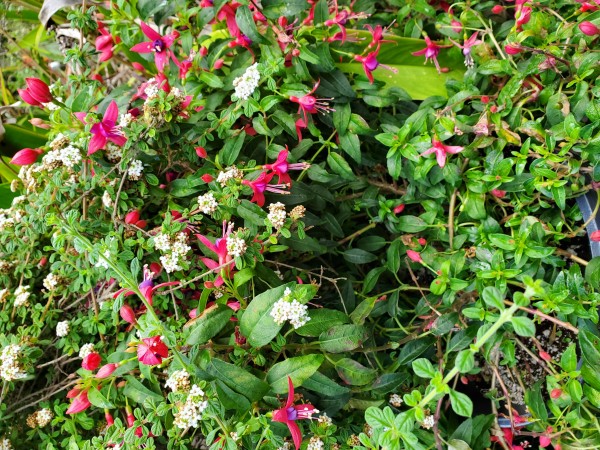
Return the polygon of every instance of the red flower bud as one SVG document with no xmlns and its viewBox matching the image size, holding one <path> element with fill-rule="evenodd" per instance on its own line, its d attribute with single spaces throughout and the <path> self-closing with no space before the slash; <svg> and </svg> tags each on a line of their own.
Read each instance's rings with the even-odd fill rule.
<svg viewBox="0 0 600 450">
<path fill-rule="evenodd" d="M 133 224 L 139 221 L 140 219 L 140 214 L 139 210 L 133 210 L 128 213 L 125 217 L 125 223 L 128 224 Z"/>
<path fill-rule="evenodd" d="M 199 147 L 195 147 L 195 149 L 196 153 L 199 158 L 205 158 L 207 157 L 207 153 L 204 147 L 198 146 Z"/>
<path fill-rule="evenodd" d="M 223 64 L 224 64 L 224 60 L 223 59 L 219 59 L 217 60 L 216 60 L 213 67 L 217 70 L 222 68 Z"/>
<path fill-rule="evenodd" d="M 118 364 L 114 363 L 110 363 L 101 367 L 98 371 L 96 375 L 96 378 L 101 379 L 106 378 L 112 375 L 112 374 L 119 366 Z"/>
<path fill-rule="evenodd" d="M 66 410 L 66 414 L 75 414 L 83 411 L 91 406 L 89 399 L 88 401 L 87 391 L 82 391 L 79 389 L 73 389 L 67 394 L 67 398 L 73 398 L 72 402 L 68 409 Z"/>
<path fill-rule="evenodd" d="M 137 62 L 133 62 L 132 65 L 132 67 L 136 70 L 140 72 L 145 72 L 145 69 L 143 65 Z"/>
<path fill-rule="evenodd" d="M 162 271 L 162 267 L 159 263 L 155 262 L 154 262 L 150 264 L 150 270 L 153 274 L 154 272 L 154 276 L 158 276 L 161 272 Z"/>
<path fill-rule="evenodd" d="M 22 100 L 28 104 L 32 105 L 33 106 L 42 106 L 42 104 L 36 100 L 34 98 L 27 89 L 18 89 L 18 92 Z"/>
<path fill-rule="evenodd" d="M 201 178 L 204 182 L 208 183 L 214 180 L 214 177 L 212 175 L 208 174 L 205 174 L 201 176 Z"/>
<path fill-rule="evenodd" d="M 203 57 L 207 56 L 208 52 L 208 48 L 203 46 L 202 46 L 199 51 L 199 54 Z"/>
<path fill-rule="evenodd" d="M 492 9 L 492 13 L 496 14 L 500 14 L 504 11 L 504 7 L 501 5 L 495 5 Z"/>
<path fill-rule="evenodd" d="M 103 84 L 104 84 L 104 81 L 101 75 L 99 74 L 95 74 L 91 76 L 91 79 L 99 82 Z"/>
<path fill-rule="evenodd" d="M 101 362 L 102 358 L 97 352 L 92 352 L 85 357 L 82 362 L 82 368 L 92 371 L 97 369 Z"/>
<path fill-rule="evenodd" d="M 489 103 L 490 99 L 489 96 L 485 95 L 481 97 L 481 102 L 485 104 Z"/>
<path fill-rule="evenodd" d="M 300 54 L 301 53 L 299 49 L 296 48 L 292 50 L 292 56 L 294 57 L 298 57 Z"/>
<path fill-rule="evenodd" d="M 105 418 L 108 427 L 112 426 L 114 423 L 114 419 L 110 412 L 107 410 L 105 410 Z"/>
<path fill-rule="evenodd" d="M 492 195 L 498 198 L 501 198 L 505 196 L 506 195 L 506 191 L 497 189 L 494 189 L 489 192 L 492 194 Z"/>
<path fill-rule="evenodd" d="M 557 399 L 562 396 L 563 392 L 562 389 L 561 389 L 555 388 L 557 389 L 553 389 L 550 393 L 551 398 L 556 399 Z"/>
<path fill-rule="evenodd" d="M 135 324 L 136 322 L 135 314 L 132 308 L 132 307 L 125 303 L 120 309 L 120 315 L 122 319 L 131 324 Z"/>
<path fill-rule="evenodd" d="M 26 148 L 17 152 L 13 157 L 10 162 L 12 164 L 22 166 L 31 164 L 35 162 L 40 154 L 42 153 L 42 149 L 36 149 Z"/>
<path fill-rule="evenodd" d="M 498 109 L 496 105 L 492 105 L 490 108 L 490 110 L 492 113 L 496 113 Z"/>
<path fill-rule="evenodd" d="M 423 261 L 421 256 L 420 253 L 417 252 L 412 250 L 407 250 L 407 255 L 413 262 L 422 263 Z"/>
<path fill-rule="evenodd" d="M 37 78 L 26 78 L 27 90 L 30 96 L 36 101 L 40 103 L 48 103 L 52 101 L 53 97 L 47 84 L 41 80 Z"/>
<path fill-rule="evenodd" d="M 141 229 L 144 229 L 147 225 L 147 221 L 143 220 L 140 220 L 136 222 L 135 225 L 136 226 Z"/>
<path fill-rule="evenodd" d="M 51 127 L 51 125 L 50 125 L 39 118 L 33 118 L 28 121 L 30 122 L 33 126 L 44 129 L 50 129 Z"/>
<path fill-rule="evenodd" d="M 544 351 L 540 351 L 539 354 L 540 358 L 545 361 L 550 362 L 548 361 L 552 361 L 552 359 L 551 355 Z"/>
<path fill-rule="evenodd" d="M 189 317 L 192 319 L 194 319 L 196 318 L 198 314 L 197 313 L 197 308 L 192 309 L 189 313 Z"/>
<path fill-rule="evenodd" d="M 214 283 L 211 281 L 205 281 L 204 283 L 204 287 L 207 289 L 211 289 L 214 288 Z"/>
<path fill-rule="evenodd" d="M 462 23 L 459 21 L 453 19 L 451 22 L 451 26 L 454 32 L 459 33 L 462 29 Z"/>
<path fill-rule="evenodd" d="M 427 240 L 424 238 L 420 238 L 419 237 L 418 242 L 421 246 L 425 246 L 427 244 Z"/>
<path fill-rule="evenodd" d="M 393 210 L 394 214 L 399 214 L 403 212 L 405 208 L 405 204 L 399 204 L 401 205 L 397 205 Z"/>
<path fill-rule="evenodd" d="M 505 48 L 506 53 L 510 54 L 511 55 L 515 55 L 520 53 L 524 50 L 517 44 L 517 45 L 510 44 L 506 44 L 504 48 Z"/>
<path fill-rule="evenodd" d="M 43 256 L 40 260 L 38 264 L 39 267 L 43 267 L 47 264 L 48 258 L 45 256 Z"/>
<path fill-rule="evenodd" d="M 597 231 L 592 232 L 590 236 L 590 239 L 595 242 L 600 242 L 600 230 L 595 230 Z"/>
<path fill-rule="evenodd" d="M 589 36 L 594 36 L 598 34 L 600 34 L 600 30 L 596 25 L 591 22 L 587 21 L 583 21 L 585 22 L 581 22 L 578 26 L 581 32 L 586 35 Z"/>
</svg>

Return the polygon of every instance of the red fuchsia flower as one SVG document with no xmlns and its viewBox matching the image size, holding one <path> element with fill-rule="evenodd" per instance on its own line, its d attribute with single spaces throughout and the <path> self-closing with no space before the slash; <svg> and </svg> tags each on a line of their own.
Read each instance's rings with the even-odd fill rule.
<svg viewBox="0 0 600 450">
<path fill-rule="evenodd" d="M 214 177 L 212 175 L 208 174 L 205 174 L 201 176 L 201 178 L 205 183 L 209 183 L 214 180 Z"/>
<path fill-rule="evenodd" d="M 112 415 L 109 410 L 105 409 L 105 419 L 107 423 L 107 427 L 109 427 L 113 425 L 114 423 L 114 419 Z"/>
<path fill-rule="evenodd" d="M 36 149 L 26 148 L 17 152 L 13 157 L 10 162 L 12 164 L 21 166 L 28 165 L 34 163 L 37 159 L 39 155 L 44 152 L 40 149 Z"/>
<path fill-rule="evenodd" d="M 595 230 L 597 231 L 592 232 L 590 236 L 590 239 L 595 242 L 600 242 L 600 230 Z"/>
<path fill-rule="evenodd" d="M 101 34 L 96 38 L 95 43 L 96 50 L 100 53 L 99 62 L 104 62 L 112 58 L 113 54 L 114 46 L 121 41 L 118 36 L 114 37 L 111 35 L 102 22 L 98 22 L 98 30 Z"/>
<path fill-rule="evenodd" d="M 292 182 L 289 174 L 287 172 L 290 170 L 303 170 L 309 168 L 310 164 L 304 162 L 298 163 L 288 163 L 287 160 L 289 152 L 286 145 L 285 149 L 280 151 L 278 155 L 277 160 L 272 164 L 266 164 L 262 167 L 267 170 L 272 170 L 278 177 L 278 183 L 280 184 L 284 183 L 288 184 Z"/>
<path fill-rule="evenodd" d="M 600 34 L 600 30 L 596 25 L 591 22 L 587 21 L 586 21 L 579 23 L 578 27 L 582 33 L 588 36 L 594 36 Z"/>
<path fill-rule="evenodd" d="M 287 402 L 283 408 L 273 411 L 273 421 L 278 422 L 285 423 L 290 431 L 296 450 L 299 450 L 302 440 L 302 435 L 299 427 L 296 422 L 297 420 L 306 419 L 312 419 L 312 415 L 320 412 L 312 405 L 308 404 L 293 405 L 294 399 L 294 387 L 291 379 L 288 375 L 288 384 L 289 388 Z"/>
<path fill-rule="evenodd" d="M 235 342 L 236 344 L 241 346 L 246 344 L 246 339 L 241 333 L 239 329 L 239 326 L 236 326 L 234 330 L 234 334 Z"/>
<path fill-rule="evenodd" d="M 213 286 L 218 287 L 225 283 L 221 274 L 225 273 L 228 278 L 233 274 L 231 265 L 235 262 L 231 255 L 227 251 L 227 238 L 233 230 L 233 223 L 227 223 L 227 221 L 223 221 L 223 232 L 221 238 L 216 239 L 214 244 L 207 238 L 200 234 L 196 234 L 196 236 L 206 247 L 217 255 L 219 261 L 215 261 L 209 258 L 201 257 L 202 262 L 211 270 L 215 270 L 220 267 L 220 273 L 215 280 Z"/>
<path fill-rule="evenodd" d="M 225 20 L 226 24 L 231 36 L 235 38 L 241 35 L 241 32 L 238 26 L 236 19 L 236 11 L 240 4 L 234 1 L 224 4 L 215 17 L 220 21 Z"/>
<path fill-rule="evenodd" d="M 129 305 L 125 303 L 120 309 L 120 314 L 121 318 L 132 325 L 136 323 L 136 316 L 134 311 L 132 307 Z"/>
<path fill-rule="evenodd" d="M 435 153 L 438 164 L 440 168 L 444 167 L 446 163 L 447 154 L 456 154 L 464 150 L 464 147 L 456 146 L 449 146 L 445 145 L 441 142 L 435 138 L 432 138 L 432 147 L 425 151 L 420 155 L 424 156 Z"/>
<path fill-rule="evenodd" d="M 91 352 L 83 358 L 82 363 L 82 368 L 86 369 L 87 370 L 93 371 L 97 369 L 101 362 L 102 358 L 99 353 L 95 352 Z"/>
<path fill-rule="evenodd" d="M 162 36 L 152 28 L 143 22 L 140 24 L 143 34 L 151 40 L 134 45 L 131 49 L 131 51 L 144 54 L 154 52 L 155 56 L 155 63 L 159 72 L 163 72 L 164 68 L 172 54 L 170 48 L 179 36 L 179 32 L 175 31 L 167 35 Z"/>
<path fill-rule="evenodd" d="M 314 20 L 315 11 L 317 4 L 317 0 L 307 0 L 307 1 L 311 6 L 307 17 L 304 19 L 303 24 L 307 25 L 313 22 Z"/>
<path fill-rule="evenodd" d="M 88 399 L 88 390 L 82 390 L 78 388 L 74 388 L 67 393 L 67 398 L 73 399 L 70 406 L 66 411 L 66 414 L 75 414 L 84 411 L 92 405 Z"/>
<path fill-rule="evenodd" d="M 581 12 L 596 11 L 598 10 L 598 6 L 590 4 L 589 2 L 579 2 L 583 4 L 582 5 L 580 9 Z"/>
<path fill-rule="evenodd" d="M 523 49 L 520 45 L 516 44 L 505 44 L 504 48 L 507 54 L 511 55 L 515 55 L 520 53 L 524 50 Z"/>
<path fill-rule="evenodd" d="M 379 67 L 385 68 L 393 72 L 393 73 L 397 73 L 397 69 L 391 67 L 387 65 L 382 64 L 376 60 L 380 49 L 379 44 L 376 49 L 372 52 L 368 53 L 367 56 L 357 55 L 353 56 L 355 60 L 362 63 L 365 73 L 371 84 L 375 81 L 374 80 L 372 73 L 374 71 Z"/>
<path fill-rule="evenodd" d="M 551 355 L 544 351 L 540 351 L 539 354 L 540 358 L 545 361 L 548 362 L 552 361 L 552 359 Z"/>
<path fill-rule="evenodd" d="M 162 287 L 169 286 L 174 286 L 179 284 L 179 281 L 167 282 L 154 285 L 153 280 L 155 274 L 153 271 L 149 270 L 147 265 L 144 265 L 143 272 L 143 280 L 138 286 L 139 289 L 148 303 L 148 304 L 152 305 L 153 301 L 153 295 L 156 290 Z M 122 292 L 126 296 L 134 295 L 136 292 L 123 288 L 113 294 L 113 298 L 117 298 Z"/>
<path fill-rule="evenodd" d="M 96 378 L 101 379 L 107 378 L 107 377 L 111 376 L 114 371 L 119 367 L 119 363 L 110 363 L 101 367 L 98 371 L 96 375 Z"/>
<path fill-rule="evenodd" d="M 550 435 L 552 434 L 553 430 L 554 429 L 550 426 L 549 425 L 546 429 L 545 435 L 540 436 L 539 439 L 539 443 L 540 447 L 544 448 L 551 444 L 551 439 Z"/>
<path fill-rule="evenodd" d="M 33 106 L 43 106 L 44 103 L 48 103 L 53 101 L 53 97 L 47 84 L 38 78 L 26 78 L 27 89 L 17 89 L 23 101 Z"/>
<path fill-rule="evenodd" d="M 432 60 L 438 72 L 439 73 L 443 73 L 439 65 L 437 58 L 441 49 L 447 46 L 441 46 L 432 41 L 428 36 L 424 37 L 426 43 L 426 47 L 419 51 L 411 53 L 414 56 L 425 56 L 425 64 L 430 60 Z"/>
<path fill-rule="evenodd" d="M 326 20 L 323 24 L 327 27 L 331 27 L 335 25 L 339 27 L 341 35 L 341 41 L 344 42 L 347 36 L 345 25 L 349 20 L 353 19 L 357 19 L 367 17 L 362 13 L 355 13 L 350 11 L 344 10 L 339 10 L 338 4 L 337 0 L 334 0 L 333 4 L 333 8 L 334 18 Z"/>
<path fill-rule="evenodd" d="M 207 156 L 207 152 L 205 148 L 200 146 L 196 147 L 195 148 L 196 153 L 199 158 L 206 158 Z"/>
<path fill-rule="evenodd" d="M 407 256 L 414 262 L 418 263 L 422 263 L 423 261 L 421 256 L 420 253 L 410 249 L 406 251 Z"/>
<path fill-rule="evenodd" d="M 267 191 L 280 194 L 289 194 L 289 192 L 284 190 L 289 185 L 285 184 L 268 184 L 275 174 L 273 173 L 262 172 L 257 179 L 251 181 L 249 180 L 242 180 L 242 184 L 246 185 L 252 188 L 253 192 L 253 196 L 250 201 L 255 203 L 260 206 L 264 206 L 265 200 L 264 192 Z"/>
<path fill-rule="evenodd" d="M 395 41 L 387 40 L 383 40 L 383 34 L 387 32 L 391 25 L 385 28 L 380 25 L 376 25 L 375 28 L 368 24 L 364 26 L 372 35 L 372 40 L 368 47 L 369 48 L 373 48 L 380 45 L 382 43 L 390 43 Z"/>
<path fill-rule="evenodd" d="M 120 147 L 121 147 L 127 142 L 127 138 L 122 133 L 116 124 L 118 119 L 118 107 L 115 101 L 113 99 L 106 110 L 102 120 L 94 124 L 90 131 L 92 135 L 88 147 L 88 156 L 99 150 L 104 148 L 109 141 Z M 76 113 L 76 115 L 83 123 L 87 123 L 85 121 L 84 113 Z"/>
<path fill-rule="evenodd" d="M 530 20 L 532 11 L 532 7 L 524 7 L 521 5 L 525 2 L 517 2 L 516 21 L 516 29 L 521 32 L 522 25 L 527 24 Z"/>
<path fill-rule="evenodd" d="M 462 49 L 462 52 L 465 58 L 465 65 L 468 67 L 473 67 L 474 63 L 471 53 L 471 48 L 476 45 L 480 44 L 484 41 L 477 39 L 478 35 L 478 32 L 474 32 L 464 43 L 465 44 L 461 45 L 451 39 L 450 40 L 453 44 Z"/>
<path fill-rule="evenodd" d="M 182 81 L 183 80 L 187 77 L 187 73 L 188 73 L 192 66 L 192 64 L 193 56 L 191 55 L 186 59 L 180 62 L 173 54 L 172 58 L 176 65 L 178 66 L 179 70 L 179 77 Z"/>
<path fill-rule="evenodd" d="M 142 339 L 142 343 L 138 344 L 137 355 L 139 361 L 146 365 L 156 365 L 161 363 L 163 358 L 168 357 L 168 347 L 164 343 L 161 336 L 154 336 L 154 337 Z"/>
<path fill-rule="evenodd" d="M 300 114 L 305 124 L 308 123 L 308 114 L 323 113 L 334 111 L 334 109 L 328 106 L 328 101 L 332 99 L 324 98 L 319 99 L 312 95 L 316 91 L 321 81 L 317 81 L 310 92 L 301 97 L 292 96 L 288 97 L 290 101 L 299 105 L 298 113 Z"/>
</svg>

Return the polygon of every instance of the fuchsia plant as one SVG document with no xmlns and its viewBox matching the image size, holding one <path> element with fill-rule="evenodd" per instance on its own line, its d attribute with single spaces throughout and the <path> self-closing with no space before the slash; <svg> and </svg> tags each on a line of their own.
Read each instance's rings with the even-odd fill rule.
<svg viewBox="0 0 600 450">
<path fill-rule="evenodd" d="M 175 31 L 167 35 L 162 36 L 147 24 L 143 22 L 140 24 L 143 34 L 151 40 L 134 45 L 131 49 L 131 51 L 144 54 L 147 53 L 154 53 L 154 59 L 158 71 L 162 73 L 172 54 L 170 49 L 175 41 L 179 36 L 179 32 Z"/>
</svg>

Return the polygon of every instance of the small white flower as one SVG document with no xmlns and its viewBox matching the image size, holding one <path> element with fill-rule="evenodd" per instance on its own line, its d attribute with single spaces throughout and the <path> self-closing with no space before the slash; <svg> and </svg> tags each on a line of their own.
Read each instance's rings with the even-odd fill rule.
<svg viewBox="0 0 600 450">
<path fill-rule="evenodd" d="M 119 127 L 124 128 L 128 126 L 133 120 L 134 118 L 132 114 L 128 113 L 123 113 L 125 114 L 121 114 L 119 121 Z"/>
<path fill-rule="evenodd" d="M 37 410 L 36 416 L 37 422 L 39 427 L 43 427 L 49 424 L 53 417 L 53 414 L 51 410 L 47 408 L 45 408 L 38 411 Z"/>
<path fill-rule="evenodd" d="M 275 228 L 278 229 L 282 228 L 284 226 L 286 218 L 286 214 L 285 205 L 280 202 L 276 202 L 278 203 L 273 203 L 268 206 L 269 210 L 268 219 Z"/>
<path fill-rule="evenodd" d="M 242 100 L 246 100 L 251 97 L 258 85 L 260 81 L 260 74 L 258 70 L 258 63 L 256 63 L 251 66 L 247 68 L 243 75 L 234 79 L 233 81 L 233 85 L 235 88 L 235 96 Z"/>
<path fill-rule="evenodd" d="M 102 198 L 102 202 L 105 207 L 107 208 L 111 208 L 113 204 L 112 199 L 109 192 L 108 191 L 104 191 Z"/>
<path fill-rule="evenodd" d="M 147 101 L 152 99 L 153 98 L 158 96 L 159 92 L 159 88 L 155 78 L 150 78 L 147 82 L 144 92 L 145 93 L 147 97 Z"/>
<path fill-rule="evenodd" d="M 160 256 L 160 260 L 163 267 L 167 273 L 177 272 L 175 271 L 183 270 L 183 267 L 179 263 L 179 256 L 173 252 L 169 254 Z"/>
<path fill-rule="evenodd" d="M 19 286 L 15 291 L 15 298 L 14 305 L 17 307 L 24 306 L 27 304 L 30 294 L 29 290 L 29 286 Z"/>
<path fill-rule="evenodd" d="M 165 383 L 165 386 L 169 388 L 174 392 L 179 392 L 186 391 L 190 388 L 189 373 L 185 370 L 179 370 L 173 372 L 169 377 Z"/>
<path fill-rule="evenodd" d="M 88 343 L 81 346 L 79 353 L 79 357 L 83 359 L 90 354 L 94 352 L 94 344 L 92 343 Z"/>
<path fill-rule="evenodd" d="M 171 244 L 170 237 L 166 234 L 162 233 L 158 233 L 154 238 L 154 245 L 157 250 L 164 251 L 170 251 L 171 249 Z"/>
<path fill-rule="evenodd" d="M 20 359 L 21 357 L 21 347 L 15 344 L 11 344 L 3 348 L 0 354 L 0 377 L 8 381 L 10 381 L 26 377 L 28 375 L 23 370 Z"/>
<path fill-rule="evenodd" d="M 395 393 L 390 396 L 389 403 L 393 406 L 398 408 L 399 407 L 403 404 L 403 400 L 401 396 Z"/>
<path fill-rule="evenodd" d="M 295 299 L 290 301 L 291 290 L 287 287 L 283 297 L 274 304 L 270 314 L 273 319 L 277 324 L 282 325 L 287 320 L 296 329 L 306 324 L 311 319 L 308 315 L 308 307 L 300 303 Z"/>
<path fill-rule="evenodd" d="M 209 192 L 205 194 L 198 197 L 198 203 L 200 211 L 204 214 L 210 215 L 214 213 L 218 209 L 218 204 L 214 196 L 213 192 Z"/>
<path fill-rule="evenodd" d="M 228 254 L 233 257 L 240 257 L 247 251 L 247 246 L 245 240 L 235 235 L 229 235 L 226 240 L 226 246 Z"/>
<path fill-rule="evenodd" d="M 193 385 L 185 402 L 182 406 L 178 407 L 178 411 L 174 416 L 174 425 L 181 429 L 193 428 L 197 428 L 202 417 L 202 414 L 208 406 L 208 402 L 204 400 L 205 396 L 204 392 L 197 385 Z"/>
<path fill-rule="evenodd" d="M 61 161 L 62 161 L 63 165 L 69 168 L 73 168 L 75 164 L 79 163 L 82 160 L 81 151 L 77 148 L 71 145 L 70 145 L 58 151 L 60 152 L 59 156 Z"/>
<path fill-rule="evenodd" d="M 428 417 L 427 415 L 421 424 L 421 425 L 423 428 L 428 429 L 432 428 L 435 424 L 435 418 L 433 415 L 429 415 Z"/>
<path fill-rule="evenodd" d="M 319 438 L 315 436 L 311 438 L 309 443 L 307 447 L 307 450 L 323 450 L 324 448 L 324 442 Z"/>
<path fill-rule="evenodd" d="M 325 412 L 318 417 L 318 423 L 323 425 L 327 427 L 332 425 L 333 421 Z"/>
<path fill-rule="evenodd" d="M 217 178 L 217 182 L 221 183 L 221 187 L 225 187 L 227 183 L 230 179 L 239 179 L 243 178 L 243 173 L 236 166 L 232 166 L 223 171 L 219 172 Z"/>
<path fill-rule="evenodd" d="M 3 439 L 0 439 L 0 450 L 13 450 L 13 447 L 9 439 L 5 438 L 1 438 Z"/>
<path fill-rule="evenodd" d="M 143 171 L 143 164 L 141 160 L 133 160 L 128 170 L 128 176 L 130 180 L 139 180 Z"/>
<path fill-rule="evenodd" d="M 62 321 L 58 323 L 57 324 L 56 329 L 56 333 L 57 337 L 64 337 L 68 334 L 69 330 L 69 322 L 67 321 Z"/>
<path fill-rule="evenodd" d="M 54 273 L 49 273 L 45 278 L 43 281 L 43 285 L 48 291 L 52 291 L 58 284 L 59 280 L 60 279 L 53 274 Z"/>
<path fill-rule="evenodd" d="M 109 269 L 109 265 L 107 261 L 107 260 L 111 258 L 111 255 L 110 250 L 106 250 L 101 254 L 105 257 L 100 256 L 99 255 L 98 260 L 95 266 L 100 268 Z"/>
</svg>

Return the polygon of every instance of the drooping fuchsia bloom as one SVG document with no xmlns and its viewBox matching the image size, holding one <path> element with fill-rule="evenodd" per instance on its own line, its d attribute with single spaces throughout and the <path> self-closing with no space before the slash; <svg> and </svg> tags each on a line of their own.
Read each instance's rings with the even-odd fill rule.
<svg viewBox="0 0 600 450">
<path fill-rule="evenodd" d="M 220 21 L 225 20 L 229 31 L 231 36 L 235 38 L 241 36 L 241 32 L 237 23 L 236 18 L 236 11 L 240 4 L 235 1 L 224 4 L 215 17 Z"/>
<path fill-rule="evenodd" d="M 294 399 L 294 387 L 291 379 L 288 375 L 288 384 L 289 388 L 287 401 L 284 407 L 274 411 L 272 420 L 278 422 L 285 423 L 288 427 L 292 436 L 294 444 L 297 450 L 299 449 L 302 441 L 302 435 L 299 427 L 296 422 L 297 420 L 306 419 L 312 419 L 312 415 L 320 412 L 312 405 L 308 404 L 293 405 Z"/>
<path fill-rule="evenodd" d="M 222 237 L 215 240 L 214 244 L 207 238 L 200 234 L 196 234 L 196 236 L 206 247 L 217 255 L 219 261 L 215 261 L 209 258 L 201 257 L 202 262 L 210 269 L 214 270 L 220 267 L 219 271 L 224 271 L 228 278 L 233 274 L 232 266 L 234 259 L 227 251 L 227 238 L 233 230 L 233 223 L 228 223 L 227 221 L 223 221 L 223 230 Z M 214 282 L 215 287 L 221 286 L 224 282 L 221 272 L 217 277 Z"/>
<path fill-rule="evenodd" d="M 91 352 L 83 358 L 82 363 L 82 368 L 92 371 L 97 369 L 101 362 L 102 358 L 100 354 L 96 352 Z"/>
<path fill-rule="evenodd" d="M 279 152 L 277 160 L 272 164 L 266 164 L 263 166 L 265 169 L 273 171 L 278 177 L 278 184 L 287 183 L 291 183 L 291 179 L 289 174 L 287 172 L 290 170 L 303 170 L 309 168 L 310 164 L 304 162 L 298 163 L 288 163 L 287 159 L 289 152 L 287 147 Z"/>
<path fill-rule="evenodd" d="M 75 414 L 84 411 L 92 405 L 88 399 L 88 391 L 78 388 L 74 388 L 67 393 L 67 398 L 73 399 L 70 406 L 66 411 L 66 414 Z"/>
<path fill-rule="evenodd" d="M 119 367 L 119 363 L 108 363 L 101 367 L 98 371 L 96 375 L 96 378 L 101 379 L 107 378 L 107 377 L 111 376 L 114 371 Z"/>
<path fill-rule="evenodd" d="M 390 40 L 383 40 L 383 34 L 388 31 L 388 30 L 391 25 L 385 28 L 380 25 L 376 25 L 375 28 L 368 24 L 363 27 L 369 30 L 372 36 L 372 40 L 368 47 L 369 48 L 373 48 L 380 45 L 381 43 L 388 42 L 394 42 Z"/>
<path fill-rule="evenodd" d="M 387 65 L 382 64 L 377 60 L 377 56 L 380 50 L 380 45 L 378 45 L 376 49 L 365 56 L 359 55 L 355 55 L 354 59 L 362 63 L 365 73 L 371 84 L 375 81 L 374 80 L 372 73 L 374 71 L 379 67 L 385 68 L 393 72 L 393 73 L 397 73 L 397 69 L 394 68 Z"/>
<path fill-rule="evenodd" d="M 163 358 L 168 357 L 168 348 L 162 340 L 162 336 L 155 336 L 150 338 L 144 338 L 137 348 L 137 356 L 139 361 L 146 365 L 156 365 L 161 363 Z"/>
<path fill-rule="evenodd" d="M 463 54 L 465 58 L 465 65 L 468 67 L 473 67 L 474 63 L 471 53 L 471 48 L 474 46 L 482 43 L 482 41 L 478 39 L 478 32 L 476 31 L 466 40 L 463 45 L 459 44 L 451 39 L 450 40 L 453 44 L 462 49 Z"/>
<path fill-rule="evenodd" d="M 175 31 L 167 35 L 162 36 L 152 28 L 143 22 L 140 24 L 143 34 L 151 40 L 134 45 L 131 49 L 131 51 L 139 53 L 155 53 L 155 62 L 158 71 L 162 73 L 172 53 L 170 49 L 174 42 L 179 36 L 179 32 Z"/>
<path fill-rule="evenodd" d="M 331 98 L 317 98 L 312 95 L 317 89 L 321 81 L 317 81 L 314 85 L 311 91 L 301 97 L 294 96 L 290 96 L 289 100 L 299 105 L 298 113 L 302 115 L 305 122 L 308 122 L 308 114 L 332 112 L 334 109 L 328 106 L 328 102 Z"/>
<path fill-rule="evenodd" d="M 421 256 L 420 253 L 410 249 L 406 251 L 407 256 L 414 262 L 418 263 L 422 263 L 423 261 Z"/>
<path fill-rule="evenodd" d="M 13 157 L 10 162 L 12 164 L 22 166 L 31 164 L 35 162 L 40 154 L 44 152 L 40 149 L 36 149 L 26 148 L 17 152 Z"/>
<path fill-rule="evenodd" d="M 117 36 L 113 37 L 110 33 L 106 28 L 103 23 L 99 21 L 98 24 L 98 31 L 100 32 L 100 36 L 97 37 L 95 41 L 95 46 L 97 51 L 100 52 L 99 62 L 104 62 L 112 58 L 113 54 L 114 46 L 122 40 Z"/>
<path fill-rule="evenodd" d="M 153 295 L 156 290 L 162 287 L 169 286 L 174 286 L 179 284 L 181 282 L 177 281 L 167 282 L 154 285 L 153 278 L 154 280 L 155 273 L 148 269 L 148 265 L 144 265 L 143 272 L 143 280 L 138 286 L 139 289 L 148 303 L 148 304 L 153 305 Z M 113 298 L 117 298 L 122 292 L 126 296 L 134 295 L 136 292 L 123 288 L 113 294 Z"/>
<path fill-rule="evenodd" d="M 53 97 L 47 84 L 38 78 L 26 78 L 27 89 L 18 89 L 19 94 L 23 101 L 33 106 L 43 106 L 44 103 L 48 103 L 53 101 Z"/>
<path fill-rule="evenodd" d="M 600 30 L 596 25 L 591 22 L 587 21 L 586 21 L 579 23 L 578 27 L 582 33 L 588 36 L 594 36 L 598 34 L 600 34 Z"/>
<path fill-rule="evenodd" d="M 242 180 L 243 184 L 251 187 L 253 191 L 253 196 L 250 200 L 260 206 L 264 206 L 265 200 L 264 192 L 267 191 L 280 194 L 289 194 L 289 191 L 283 190 L 289 186 L 286 184 L 280 184 L 272 185 L 268 184 L 275 174 L 273 173 L 262 172 L 257 179 L 252 181 L 248 180 Z"/>
<path fill-rule="evenodd" d="M 345 25 L 348 20 L 355 19 L 363 18 L 368 17 L 363 13 L 355 13 L 351 11 L 343 10 L 339 11 L 338 3 L 337 0 L 333 0 L 333 8 L 334 18 L 326 20 L 323 24 L 327 27 L 330 27 L 336 25 L 340 28 L 341 35 L 342 37 L 341 41 L 344 42 L 347 36 Z"/>
<path fill-rule="evenodd" d="M 447 154 L 456 154 L 464 150 L 464 147 L 458 146 L 449 146 L 445 145 L 434 137 L 432 140 L 432 147 L 421 154 L 424 156 L 435 153 L 438 164 L 440 168 L 444 167 L 446 163 Z"/>
<path fill-rule="evenodd" d="M 448 46 L 441 46 L 432 41 L 429 37 L 425 36 L 426 47 L 419 51 L 411 53 L 414 56 L 425 56 L 425 64 L 430 60 L 432 60 L 439 74 L 441 73 L 441 69 L 437 60 L 437 57 L 441 49 Z"/>
<path fill-rule="evenodd" d="M 105 147 L 108 141 L 112 142 L 117 146 L 122 147 L 126 143 L 127 139 L 122 133 L 119 126 L 117 126 L 118 114 L 118 107 L 115 101 L 113 100 L 106 110 L 102 120 L 94 124 L 89 132 L 93 133 L 88 146 L 88 156 Z M 76 117 L 85 124 L 85 113 L 75 113 Z"/>
</svg>

